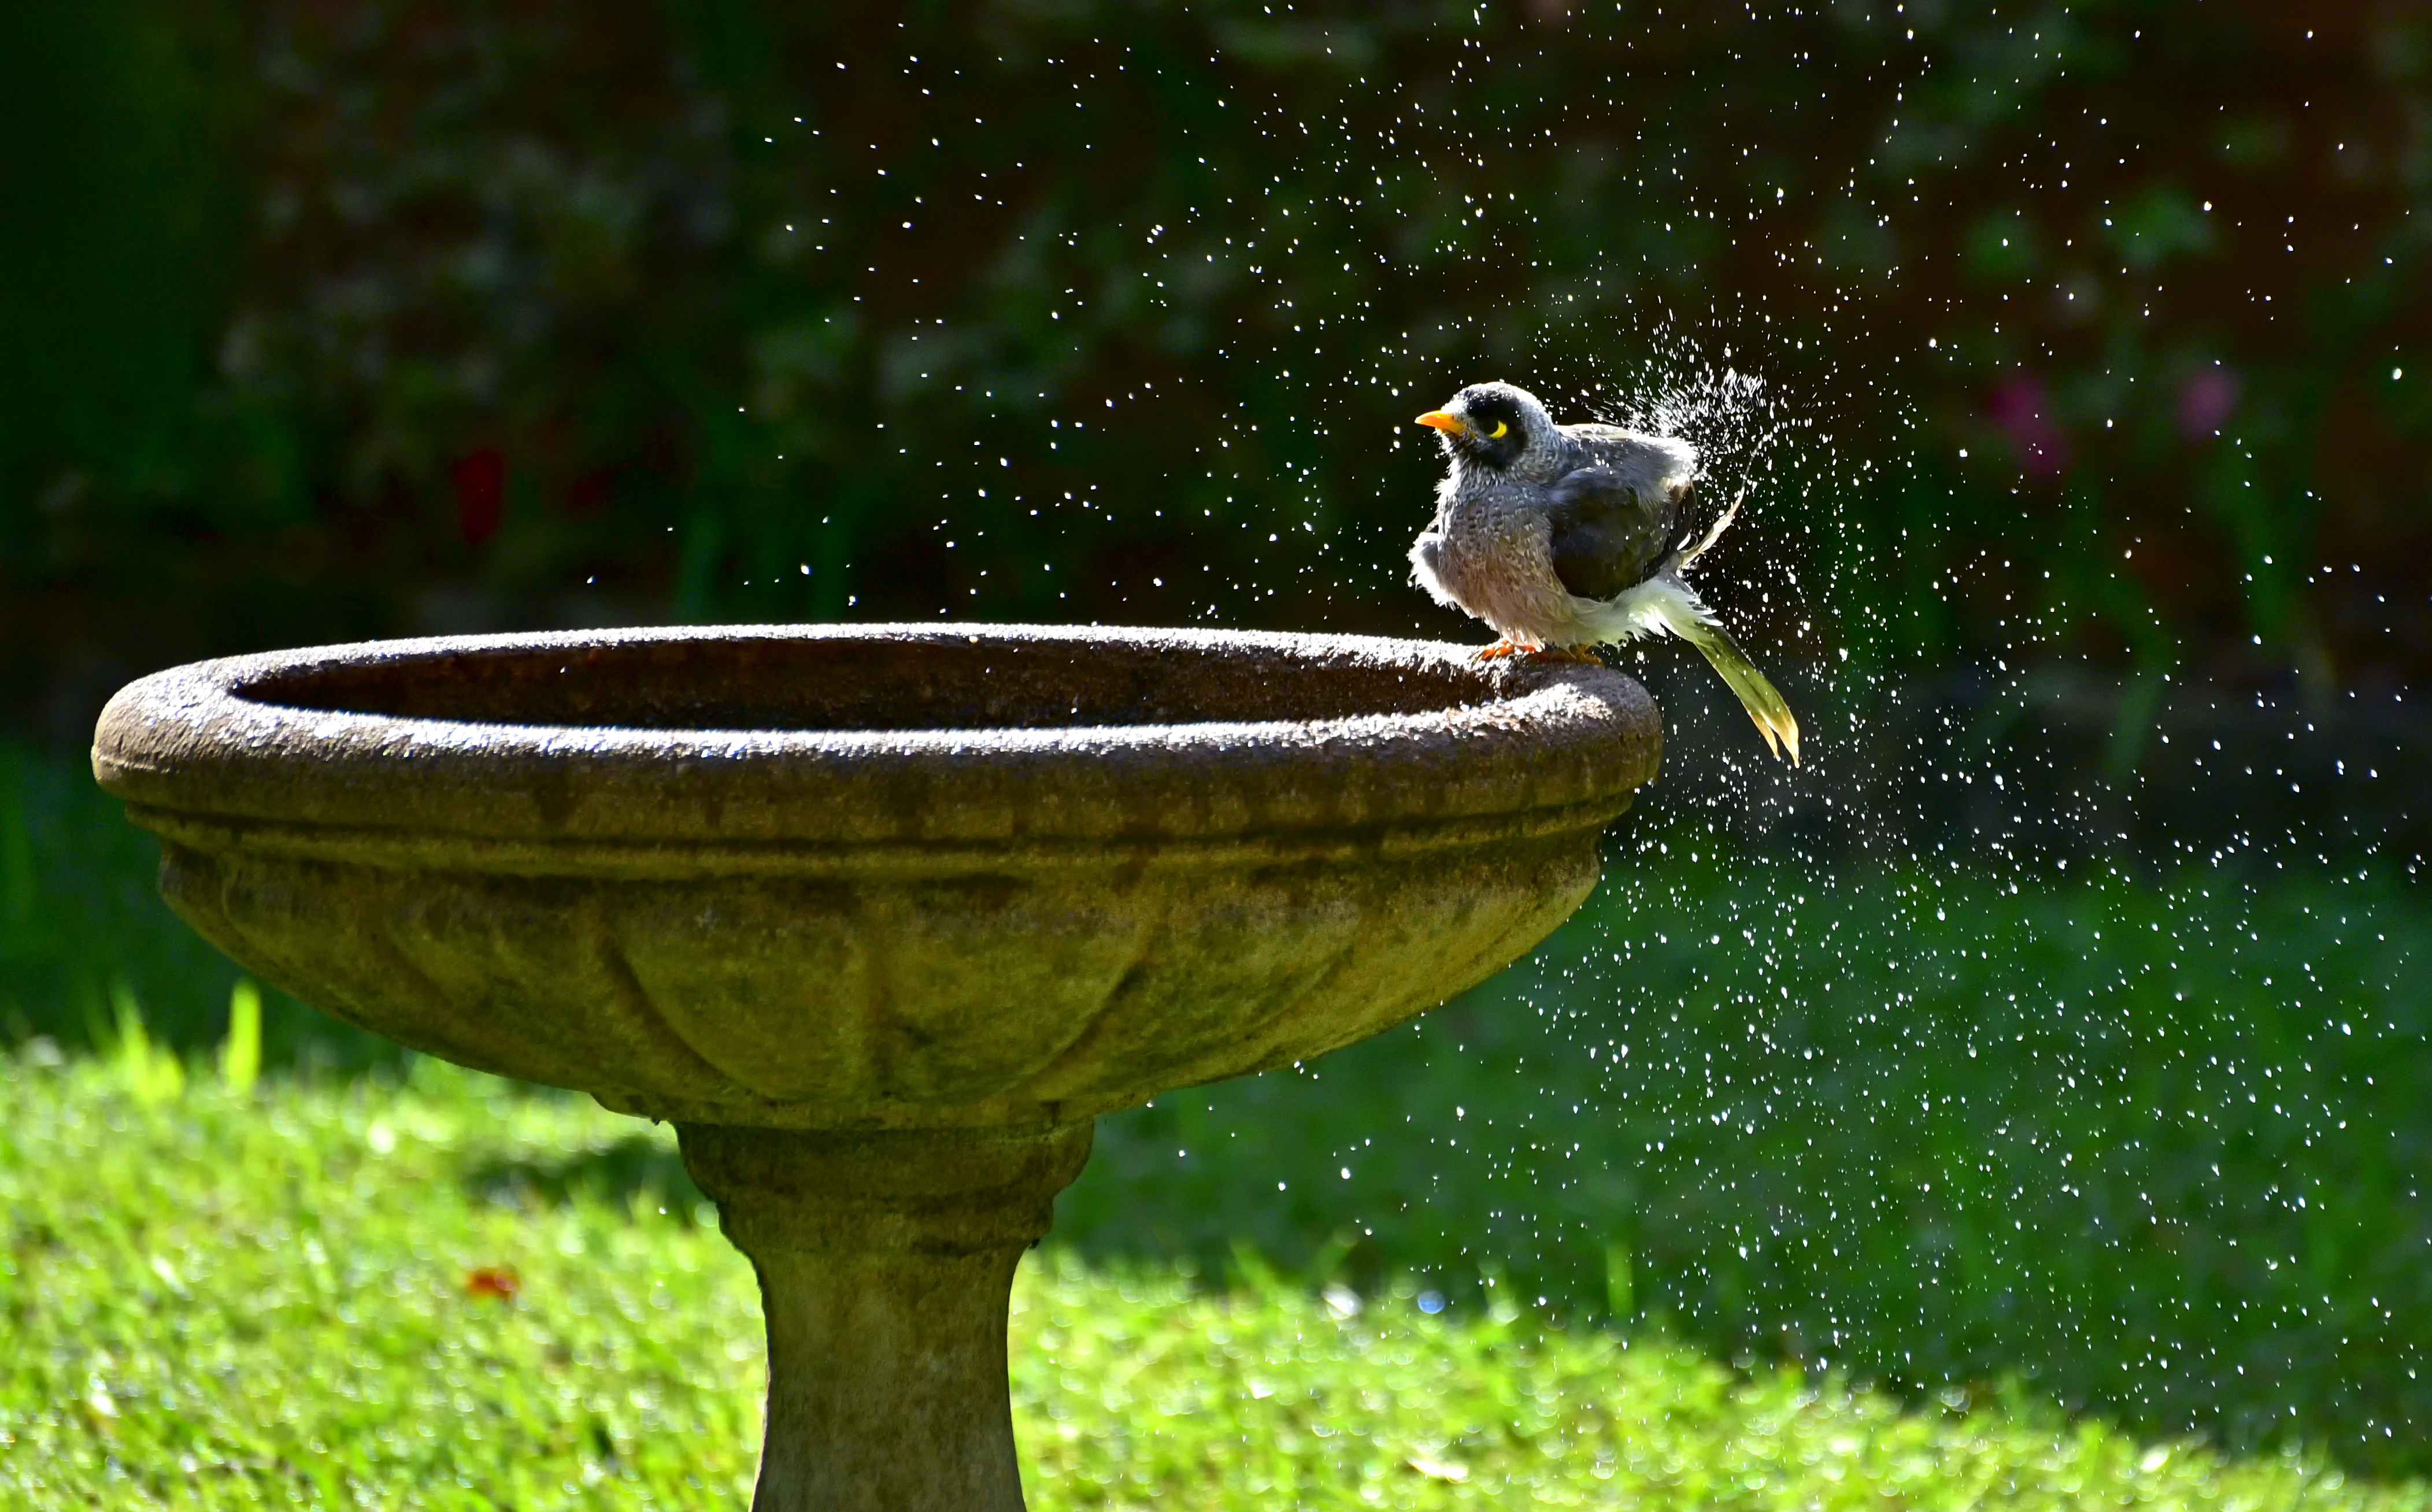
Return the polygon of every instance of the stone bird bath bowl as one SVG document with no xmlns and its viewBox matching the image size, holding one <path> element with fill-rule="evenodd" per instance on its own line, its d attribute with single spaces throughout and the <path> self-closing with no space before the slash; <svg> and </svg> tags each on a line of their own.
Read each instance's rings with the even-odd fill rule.
<svg viewBox="0 0 2432 1512">
<path fill-rule="evenodd" d="M 1660 724 L 1647 694 L 1622 674 L 1581 664 L 1470 666 L 1461 647 L 1348 637 L 982 626 L 622 630 L 380 643 L 204 662 L 140 680 L 113 698 L 96 730 L 95 774 L 162 843 L 161 890 L 183 916 L 252 972 L 402 1045 L 496 1073 L 588 1092 L 611 1109 L 675 1123 L 685 1163 L 760 1277 L 768 1334 L 768 1400 L 755 1508 L 1020 1508 L 1022 1499 L 1008 1409 L 1005 1321 L 1013 1270 L 1088 1158 L 1093 1119 L 1167 1090 L 1305 1060 L 1394 1025 L 1481 981 L 1532 947 L 1585 898 L 1598 875 L 1598 834 L 1657 769 Z"/>
</svg>

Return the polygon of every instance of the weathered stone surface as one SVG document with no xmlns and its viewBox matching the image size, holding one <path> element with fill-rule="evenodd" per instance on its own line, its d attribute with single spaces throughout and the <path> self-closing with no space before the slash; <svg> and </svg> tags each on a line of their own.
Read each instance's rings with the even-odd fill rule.
<svg viewBox="0 0 2432 1512">
<path fill-rule="evenodd" d="M 1308 1058 L 1389 1026 L 1486 977 L 1542 938 L 1594 885 L 1597 834 L 1655 769 L 1659 728 L 1646 694 L 1621 674 L 1577 664 L 1472 669 L 1455 647 L 1349 638 L 1018 628 L 831 627 L 569 634 L 374 645 L 207 663 L 145 678 L 113 699 L 96 734 L 95 773 L 164 844 L 162 887 L 175 907 L 241 963 L 321 1006 L 410 1046 L 499 1073 L 591 1091 L 612 1108 L 686 1121 L 785 1127 L 918 1127 L 1080 1119 L 1183 1085 Z"/>
<path fill-rule="evenodd" d="M 95 737 L 95 774 L 163 844 L 162 891 L 193 924 L 261 976 L 398 1042 L 493 1071 L 589 1091 L 612 1108 L 676 1120 L 686 1162 L 762 1280 L 771 1352 L 767 1438 L 755 1508 L 1018 1509 L 1022 1503 L 1007 1410 L 1004 1319 L 1014 1267 L 1087 1157 L 1091 1117 L 1175 1087 L 1309 1057 L 1388 1027 L 1477 983 L 1539 941 L 1595 884 L 1599 833 L 1656 769 L 1659 722 L 1635 681 L 1584 664 L 1469 665 L 1461 647 L 1352 638 L 1014 627 L 819 627 L 628 631 L 375 644 L 204 663 L 143 679 L 111 700 Z"/>
<path fill-rule="evenodd" d="M 1055 1195 L 1077 1176 L 1089 1153 L 1090 1123 L 1037 1127 L 830 1133 L 681 1126 L 686 1167 L 718 1205 L 724 1232 L 752 1261 L 763 1290 L 771 1381 L 754 1512 L 896 1512 L 906 1507 L 1015 1512 L 1023 1505 L 1010 1417 L 1005 1319 L 1020 1253 L 1048 1230 Z"/>
</svg>

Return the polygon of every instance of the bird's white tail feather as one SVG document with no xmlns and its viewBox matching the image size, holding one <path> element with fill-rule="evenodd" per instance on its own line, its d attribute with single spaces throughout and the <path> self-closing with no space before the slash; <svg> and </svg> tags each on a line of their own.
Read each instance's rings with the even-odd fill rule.
<svg viewBox="0 0 2432 1512">
<path fill-rule="evenodd" d="M 1776 754 L 1785 754 L 1793 765 L 1799 764 L 1799 731 L 1795 718 L 1779 691 L 1765 678 L 1688 585 L 1669 573 L 1648 580 L 1614 601 L 1613 608 L 1627 613 L 1632 638 L 1641 633 L 1670 633 L 1685 640 L 1700 651 L 1741 702 Z"/>
<path fill-rule="evenodd" d="M 1714 546 L 1733 522 L 1746 496 L 1744 492 L 1723 511 L 1701 539 L 1679 552 L 1664 570 L 1677 574 L 1686 570 L 1707 550 Z M 1713 622 L 1710 614 L 1707 622 Z"/>
</svg>

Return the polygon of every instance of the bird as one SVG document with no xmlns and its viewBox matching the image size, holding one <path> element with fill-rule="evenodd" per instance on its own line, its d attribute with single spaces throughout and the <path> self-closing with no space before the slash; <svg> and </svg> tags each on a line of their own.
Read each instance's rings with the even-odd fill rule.
<svg viewBox="0 0 2432 1512">
<path fill-rule="evenodd" d="M 1557 425 L 1541 400 L 1512 383 L 1495 381 L 1469 385 L 1415 422 L 1436 430 L 1449 468 L 1438 487 L 1436 512 L 1409 553 L 1415 582 L 1441 604 L 1463 611 L 1496 630 L 1499 640 L 1475 654 L 1480 662 L 1523 653 L 1541 660 L 1596 660 L 1591 647 L 1667 632 L 1698 649 L 1743 704 L 1774 754 L 1799 764 L 1799 728 L 1785 700 L 1745 654 L 1682 576 L 1736 518 L 1739 498 L 1701 531 L 1696 522 L 1695 481 L 1700 456 L 1691 442 L 1593 423 Z"/>
</svg>

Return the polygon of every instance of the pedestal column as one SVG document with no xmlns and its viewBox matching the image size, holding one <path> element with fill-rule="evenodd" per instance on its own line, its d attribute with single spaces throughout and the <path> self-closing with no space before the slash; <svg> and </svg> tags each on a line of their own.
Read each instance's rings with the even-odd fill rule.
<svg viewBox="0 0 2432 1512">
<path fill-rule="evenodd" d="M 1055 1196 L 1079 1174 L 1089 1151 L 1093 1125 L 1088 1122 L 1014 1129 L 812 1132 L 680 1124 L 680 1144 L 691 1176 L 718 1205 L 723 1232 L 752 1262 L 764 1294 L 769 1372 L 766 1427 L 752 1512 L 1014 1512 L 1023 1506 L 1010 1419 L 1005 1329 L 1011 1282 L 1022 1252 L 1050 1228 Z"/>
</svg>

